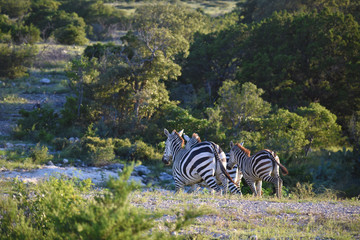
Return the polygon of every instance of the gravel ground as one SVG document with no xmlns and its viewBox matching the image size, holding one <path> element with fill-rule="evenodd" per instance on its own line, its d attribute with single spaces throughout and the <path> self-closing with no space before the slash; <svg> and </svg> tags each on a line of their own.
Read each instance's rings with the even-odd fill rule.
<svg viewBox="0 0 360 240">
<path fill-rule="evenodd" d="M 151 192 L 135 192 L 130 197 L 131 204 L 137 207 L 144 208 L 151 212 L 155 211 L 165 211 L 172 210 L 176 212 L 180 210 L 201 208 L 207 209 L 207 213 L 197 218 L 195 222 L 189 229 L 180 231 L 178 234 L 184 234 L 208 236 L 211 239 L 238 239 L 237 235 L 241 235 L 240 239 L 243 239 L 244 232 L 247 239 L 264 239 L 262 231 L 259 227 L 271 225 L 269 222 L 274 222 L 274 228 L 281 228 L 282 223 L 294 225 L 294 229 L 301 229 L 308 226 L 327 225 L 328 222 L 337 224 L 356 222 L 360 221 L 360 206 L 357 201 L 355 203 L 339 201 L 321 201 L 317 200 L 311 201 L 279 200 L 270 198 L 258 199 L 251 197 L 238 198 L 235 196 L 214 196 L 202 194 L 192 194 L 182 193 L 178 195 L 171 191 L 160 189 Z M 176 214 L 165 214 L 157 221 L 162 222 L 175 222 L 176 218 Z M 308 239 L 307 234 L 303 235 L 300 231 L 298 236 L 292 232 L 288 239 Z M 351 239 L 360 239 L 360 229 L 357 234 L 352 234 Z M 315 239 L 329 239 L 315 232 Z M 278 239 L 277 235 L 283 238 L 283 234 L 278 235 L 274 232 L 273 236 L 265 239 Z M 160 225 L 159 230 L 165 230 Z M 243 233 L 237 233 L 240 228 Z"/>
</svg>

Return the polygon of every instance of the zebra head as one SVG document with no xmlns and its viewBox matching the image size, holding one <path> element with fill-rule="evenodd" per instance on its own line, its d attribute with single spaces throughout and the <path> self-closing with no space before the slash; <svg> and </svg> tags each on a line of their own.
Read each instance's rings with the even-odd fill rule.
<svg viewBox="0 0 360 240">
<path fill-rule="evenodd" d="M 231 170 L 233 168 L 235 164 L 238 164 L 236 157 L 235 159 L 235 154 L 238 150 L 239 148 L 242 149 L 243 147 L 244 142 L 243 142 L 240 144 L 234 144 L 231 140 L 230 144 L 230 148 L 229 157 L 227 163 L 227 167 L 226 165 L 227 170 Z"/>
<path fill-rule="evenodd" d="M 162 162 L 166 165 L 170 165 L 172 159 L 174 154 L 183 147 L 184 143 L 184 139 L 180 136 L 182 136 L 184 130 L 181 130 L 179 133 L 174 130 L 173 131 L 170 135 L 169 131 L 166 129 L 164 129 L 164 133 L 167 137 L 167 139 L 165 143 L 165 150 L 163 155 Z"/>
</svg>

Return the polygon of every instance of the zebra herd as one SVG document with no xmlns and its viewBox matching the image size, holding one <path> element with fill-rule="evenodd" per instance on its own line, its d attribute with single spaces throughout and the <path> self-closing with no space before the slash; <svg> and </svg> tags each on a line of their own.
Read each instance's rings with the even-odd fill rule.
<svg viewBox="0 0 360 240">
<path fill-rule="evenodd" d="M 242 146 L 244 144 L 238 144 L 230 143 L 230 152 L 226 155 L 220 147 L 220 146 L 210 141 L 201 141 L 199 136 L 195 132 L 190 139 L 183 131 L 178 132 L 174 130 L 170 133 L 167 129 L 164 129 L 164 133 L 167 137 L 164 154 L 162 160 L 164 164 L 170 165 L 172 159 L 173 163 L 172 169 L 176 192 L 188 185 L 204 184 L 217 192 L 225 192 L 230 191 L 231 193 L 241 195 L 240 182 L 243 177 L 250 187 L 255 196 L 261 196 L 262 181 L 272 182 L 275 186 L 277 197 L 281 198 L 281 191 L 283 182 L 279 175 L 279 167 L 284 175 L 288 173 L 287 169 L 281 164 L 278 156 L 271 150 L 265 149 L 251 156 L 249 150 Z"/>
</svg>

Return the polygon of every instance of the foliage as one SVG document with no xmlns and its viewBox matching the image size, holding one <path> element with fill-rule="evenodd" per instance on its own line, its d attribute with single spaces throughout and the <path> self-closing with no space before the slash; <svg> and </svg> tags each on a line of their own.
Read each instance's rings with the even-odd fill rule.
<svg viewBox="0 0 360 240">
<path fill-rule="evenodd" d="M 27 75 L 27 66 L 31 65 L 38 50 L 35 46 L 24 45 L 20 46 L 16 46 L 12 45 L 8 46 L 6 45 L 0 44 L 0 66 L 1 64 L 0 73 L 0 77 L 7 77 L 13 79 L 18 77 L 22 77 Z"/>
<path fill-rule="evenodd" d="M 52 21 L 56 28 L 54 35 L 58 42 L 62 44 L 69 45 L 84 45 L 89 42 L 86 37 L 85 28 L 86 24 L 85 24 L 84 20 L 75 13 L 67 13 L 63 11 L 59 11 L 53 16 Z"/>
<path fill-rule="evenodd" d="M 342 139 L 341 136 L 341 128 L 336 122 L 336 116 L 324 107 L 317 103 L 312 103 L 307 107 L 302 107 L 297 110 L 297 113 L 307 119 L 308 124 L 305 131 L 306 137 L 309 142 L 309 144 L 306 151 L 308 151 L 312 147 L 317 148 L 321 147 L 324 148 L 339 145 Z"/>
<path fill-rule="evenodd" d="M 48 39 L 51 34 L 52 34 L 54 30 L 53 27 L 52 20 L 58 10 L 58 8 L 60 4 L 58 1 L 54 0 L 32 0 L 31 3 L 31 11 L 25 20 L 26 24 L 34 24 L 41 31 L 41 35 L 44 40 Z"/>
<path fill-rule="evenodd" d="M 20 0 L 16 1 L 8 0 L 0 0 L 1 12 L 2 13 L 7 15 L 11 18 L 15 18 L 24 16 L 29 10 L 30 8 L 31 0 Z"/>
<path fill-rule="evenodd" d="M 35 147 L 30 150 L 30 157 L 33 161 L 34 163 L 39 164 L 44 164 L 46 163 L 53 158 L 53 155 L 50 155 L 48 152 L 48 148 L 45 146 L 41 146 L 39 142 Z"/>
<path fill-rule="evenodd" d="M 357 110 L 360 105 L 358 104 L 359 88 L 358 72 L 360 68 L 356 67 L 359 63 L 358 58 L 360 34 L 358 24 L 351 15 L 346 15 L 339 11 L 332 11 L 325 9 L 319 12 L 289 14 L 288 12 L 276 13 L 258 24 L 254 24 L 248 37 L 241 48 L 244 50 L 242 67 L 238 72 L 238 79 L 242 82 L 251 81 L 259 87 L 267 90 L 263 98 L 272 103 L 284 107 L 302 106 L 307 105 L 311 102 L 318 102 L 339 116 L 351 115 L 352 110 Z"/>
<path fill-rule="evenodd" d="M 251 121 L 251 119 L 262 117 L 267 115 L 270 111 L 270 104 L 262 99 L 261 96 L 264 92 L 262 89 L 258 89 L 255 85 L 249 82 L 244 84 L 240 87 L 236 82 L 232 81 L 224 81 L 222 86 L 219 90 L 219 97 L 218 104 L 223 115 L 223 123 L 227 126 L 231 126 L 234 132 L 238 129 L 241 129 L 244 124 Z"/>
<path fill-rule="evenodd" d="M 86 37 L 85 29 L 77 26 L 72 25 L 68 25 L 64 27 L 62 27 L 57 29 L 54 34 L 58 42 L 62 44 L 69 45 L 84 45 L 89 41 Z"/>
<path fill-rule="evenodd" d="M 86 136 L 86 135 L 79 140 L 81 141 L 77 141 L 66 146 L 63 150 L 61 154 L 62 157 L 75 158 L 81 159 L 89 165 L 96 166 L 101 166 L 105 165 L 111 161 L 115 158 L 114 147 L 113 142 L 111 138 L 106 139 L 102 139 L 98 137 L 94 136 Z"/>
<path fill-rule="evenodd" d="M 53 109 L 48 106 L 45 106 L 41 108 L 37 108 L 32 111 L 20 110 L 19 112 L 22 116 L 22 118 L 18 120 L 18 128 L 13 132 L 13 136 L 18 139 L 23 139 L 35 141 L 43 141 L 50 142 L 54 137 L 57 132 L 57 128 L 59 119 L 59 115 Z"/>
<path fill-rule="evenodd" d="M 40 39 L 40 30 L 32 24 L 28 25 L 30 26 L 21 25 L 17 25 L 12 29 L 11 33 L 13 41 L 17 44 L 25 43 L 26 44 L 33 44 L 39 41 Z"/>
</svg>

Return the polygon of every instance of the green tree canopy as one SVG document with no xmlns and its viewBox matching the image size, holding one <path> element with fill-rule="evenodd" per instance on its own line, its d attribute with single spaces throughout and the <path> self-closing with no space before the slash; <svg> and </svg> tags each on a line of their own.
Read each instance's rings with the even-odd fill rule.
<svg viewBox="0 0 360 240">
<path fill-rule="evenodd" d="M 234 81 L 227 80 L 229 81 L 224 81 L 222 86 L 219 90 L 219 97 L 218 104 L 221 110 L 223 118 L 224 123 L 229 126 L 233 129 L 238 129 L 247 122 L 249 122 L 255 118 L 262 117 L 268 114 L 270 110 L 270 104 L 262 99 L 261 96 L 264 92 L 263 90 L 258 88 L 253 84 L 249 82 L 245 83 L 240 87 L 240 85 Z"/>
<path fill-rule="evenodd" d="M 318 148 L 323 148 L 335 146 L 343 142 L 343 138 L 341 136 L 341 127 L 336 123 L 337 117 L 333 114 L 327 109 L 318 103 L 312 103 L 307 107 L 301 107 L 297 109 L 297 113 L 302 116 L 306 119 L 308 123 L 305 129 L 306 140 L 307 139 L 309 143 L 306 149 L 306 155 L 311 147 Z"/>
<path fill-rule="evenodd" d="M 293 106 L 306 105 L 312 102 L 319 102 L 335 113 L 341 116 L 351 115 L 353 110 L 359 110 L 360 104 L 360 78 L 359 44 L 360 38 L 359 25 L 350 14 L 345 16 L 342 12 L 325 10 L 319 12 L 291 14 L 285 12 L 274 15 L 258 24 L 254 25 L 249 36 L 242 47 L 244 52 L 242 65 L 238 72 L 238 79 L 242 82 L 250 81 L 262 88 L 267 90 L 263 97 L 274 104 L 289 108 Z"/>
</svg>

